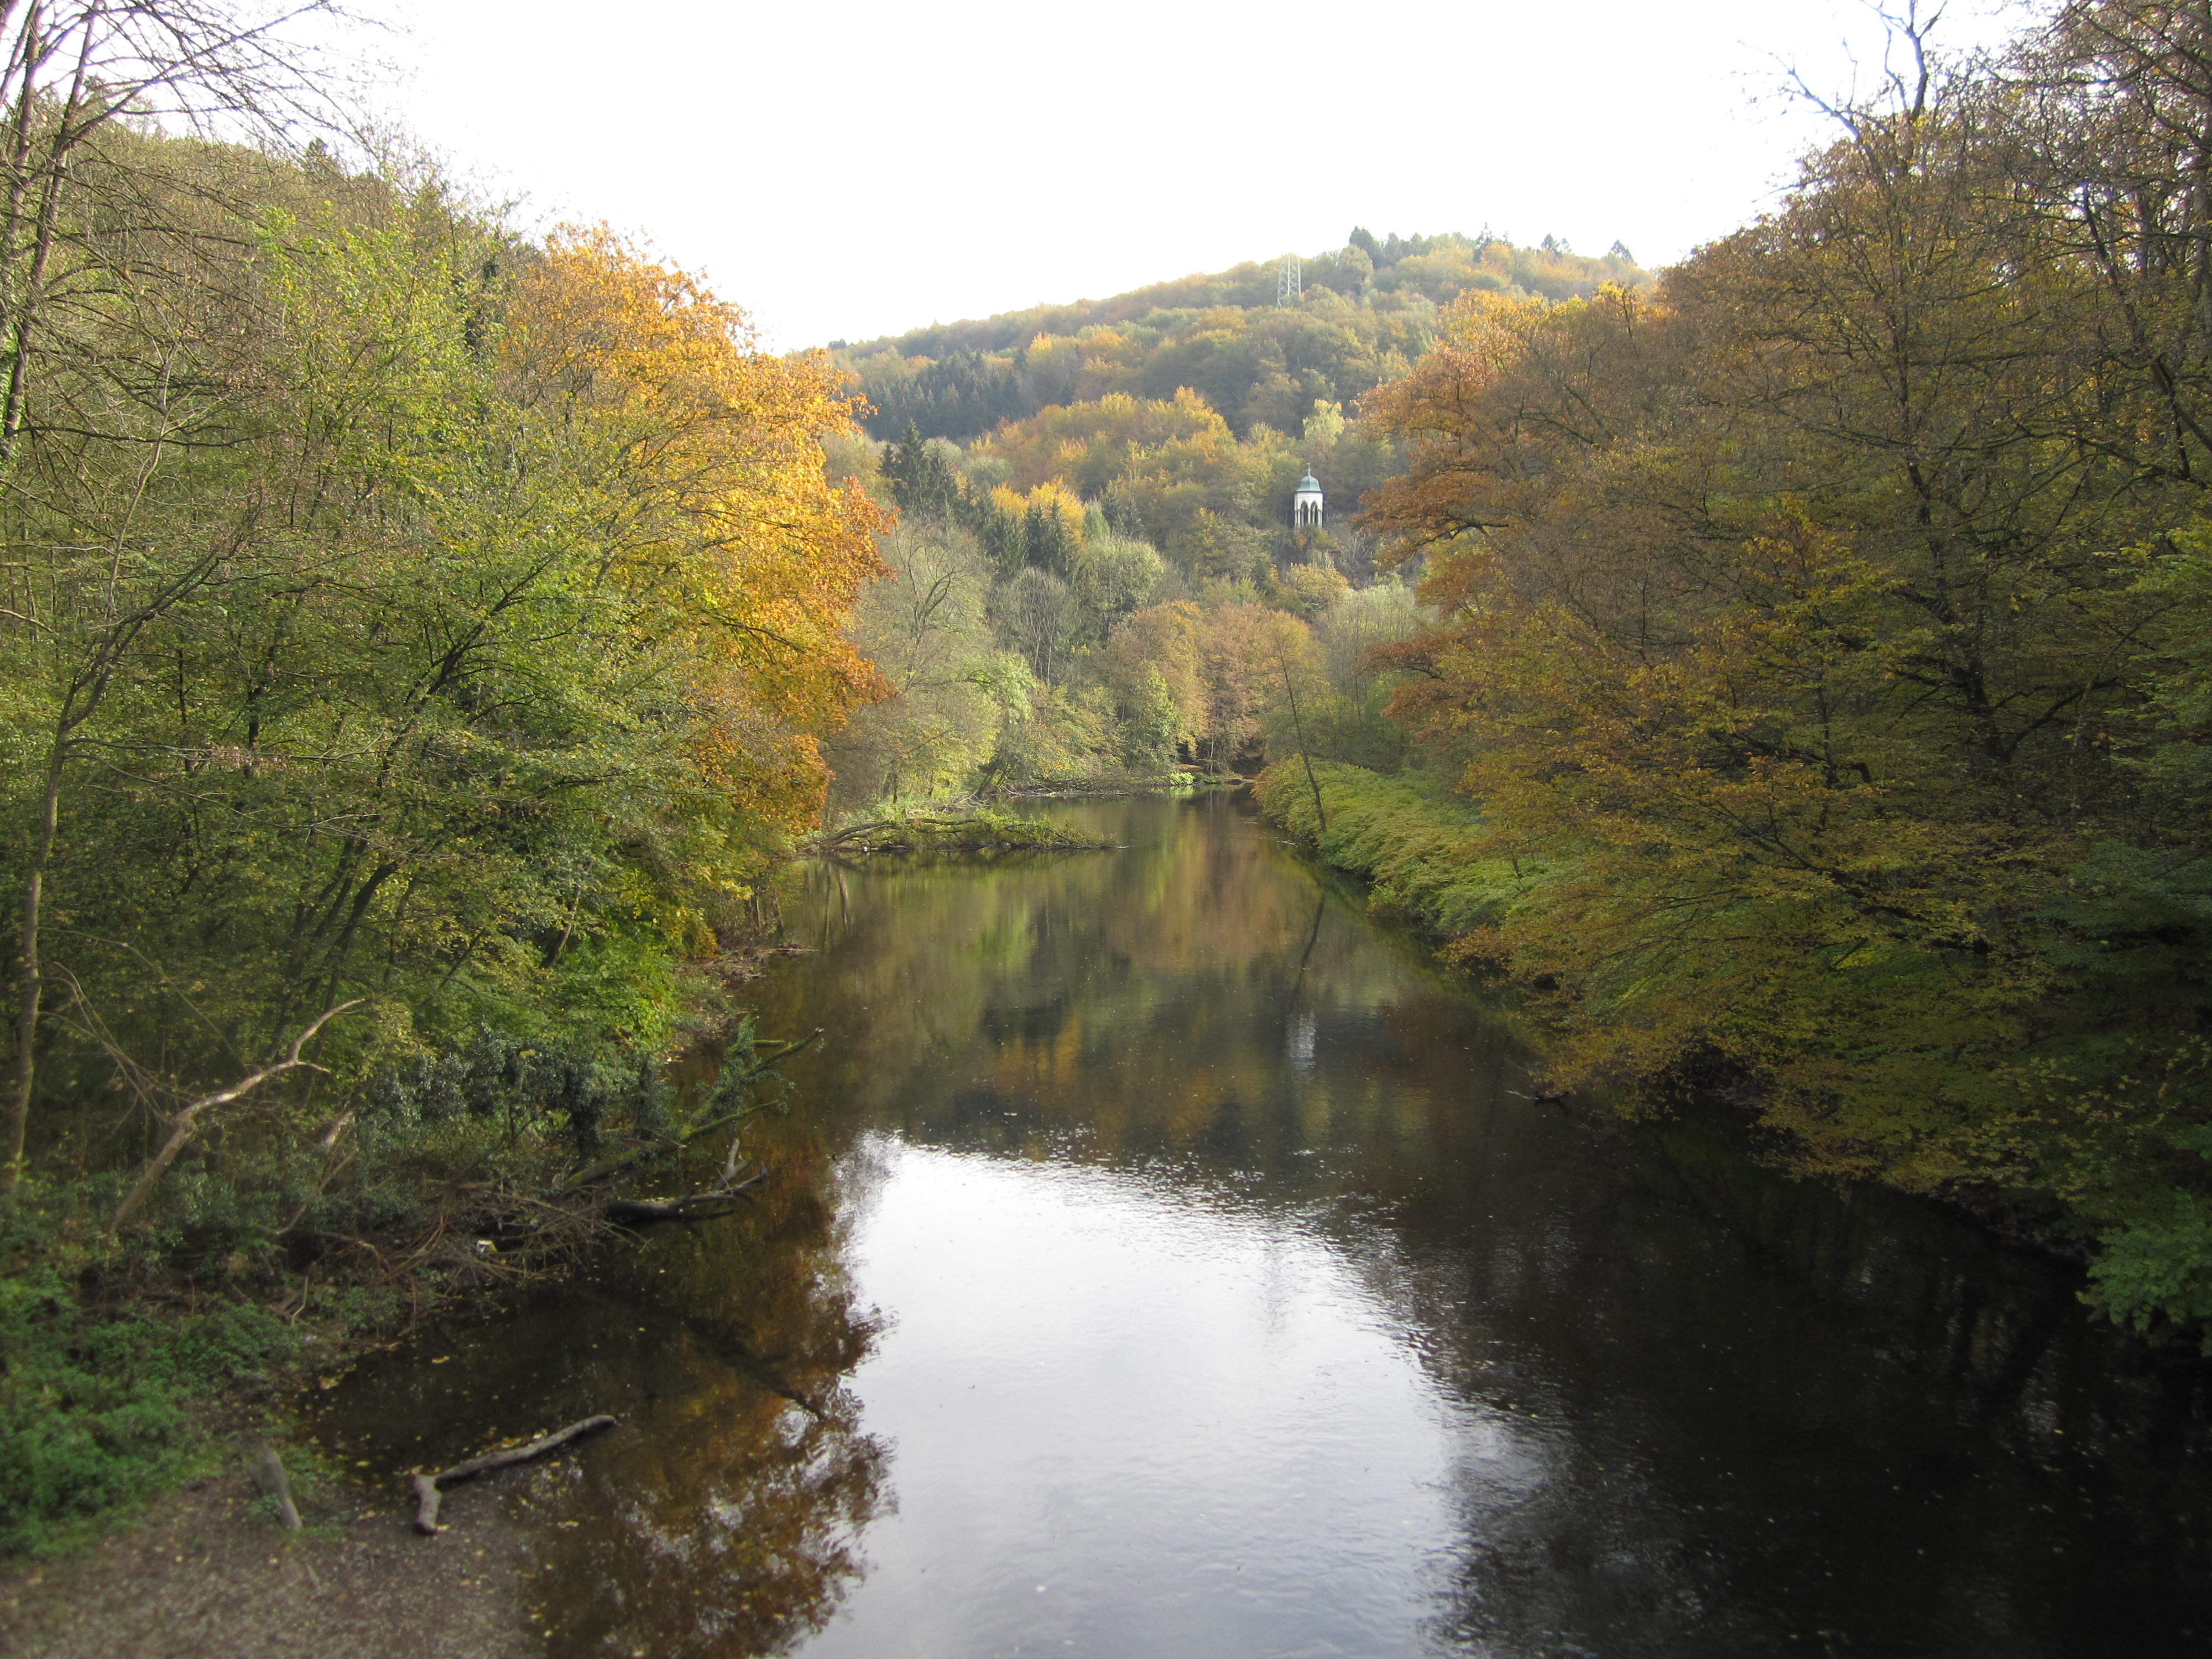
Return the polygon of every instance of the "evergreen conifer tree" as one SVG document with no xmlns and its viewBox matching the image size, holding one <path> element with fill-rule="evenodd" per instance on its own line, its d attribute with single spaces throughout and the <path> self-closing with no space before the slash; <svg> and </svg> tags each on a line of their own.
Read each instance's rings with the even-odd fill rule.
<svg viewBox="0 0 2212 1659">
<path fill-rule="evenodd" d="M 1074 536 L 1060 516 L 1038 502 L 1030 507 L 1024 525 L 1026 563 L 1065 580 L 1073 570 L 1079 549 Z"/>
</svg>

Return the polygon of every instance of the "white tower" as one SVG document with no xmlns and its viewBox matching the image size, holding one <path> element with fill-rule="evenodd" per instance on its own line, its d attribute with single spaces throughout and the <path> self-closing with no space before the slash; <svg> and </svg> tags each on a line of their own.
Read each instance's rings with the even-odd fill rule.
<svg viewBox="0 0 2212 1659">
<path fill-rule="evenodd" d="M 1316 478 L 1309 471 L 1299 481 L 1293 499 L 1293 525 L 1299 530 L 1319 529 L 1323 526 L 1324 498 L 1322 488 Z"/>
</svg>

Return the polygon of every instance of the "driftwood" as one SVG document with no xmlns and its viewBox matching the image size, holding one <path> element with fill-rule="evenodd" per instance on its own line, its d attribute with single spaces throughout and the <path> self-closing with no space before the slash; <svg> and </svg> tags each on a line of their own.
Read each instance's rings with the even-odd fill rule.
<svg viewBox="0 0 2212 1659">
<path fill-rule="evenodd" d="M 600 1212 L 610 1222 L 631 1227 L 661 1221 L 689 1221 L 715 1218 L 734 1212 L 737 1200 L 750 1201 L 744 1189 L 753 1182 L 748 1182 L 731 1189 L 692 1194 L 671 1200 L 613 1199 L 607 1201 Z"/>
<path fill-rule="evenodd" d="M 282 1522 L 287 1530 L 300 1531 L 302 1523 L 290 1491 L 288 1475 L 278 1453 L 272 1448 L 264 1447 L 252 1461 L 251 1470 L 257 1486 L 275 1502 Z"/>
<path fill-rule="evenodd" d="M 471 1459 L 433 1474 L 416 1474 L 410 1478 L 418 1506 L 414 1526 L 420 1534 L 433 1534 L 441 1529 L 438 1520 L 442 1486 L 540 1457 L 573 1441 L 615 1425 L 617 1418 L 603 1414 L 589 1417 L 526 1444 Z"/>
</svg>

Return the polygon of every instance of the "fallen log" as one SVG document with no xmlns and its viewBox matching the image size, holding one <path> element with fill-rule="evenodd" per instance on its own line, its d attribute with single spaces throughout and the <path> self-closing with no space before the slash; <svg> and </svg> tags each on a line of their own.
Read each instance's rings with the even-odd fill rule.
<svg viewBox="0 0 2212 1659">
<path fill-rule="evenodd" d="M 610 1222 L 632 1227 L 663 1221 L 690 1221 L 715 1218 L 734 1212 L 741 1201 L 750 1201 L 750 1196 L 740 1188 L 730 1191 L 695 1194 L 671 1200 L 621 1199 L 609 1200 L 602 1208 L 602 1216 Z"/>
<path fill-rule="evenodd" d="M 618 1419 L 610 1414 L 591 1416 L 528 1443 L 469 1460 L 433 1474 L 416 1474 L 410 1478 L 418 1504 L 414 1526 L 420 1534 L 433 1534 L 441 1529 L 438 1520 L 442 1486 L 538 1458 L 573 1441 L 614 1425 Z"/>
</svg>

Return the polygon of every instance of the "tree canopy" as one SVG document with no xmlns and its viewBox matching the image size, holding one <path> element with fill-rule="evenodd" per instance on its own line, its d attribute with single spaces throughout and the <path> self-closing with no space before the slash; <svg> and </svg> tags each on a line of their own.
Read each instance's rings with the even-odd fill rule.
<svg viewBox="0 0 2212 1659">
<path fill-rule="evenodd" d="M 1048 306 L 832 349 L 835 358 L 854 374 L 875 411 L 867 420 L 873 435 L 892 440 L 911 422 L 921 435 L 968 441 L 1008 421 L 1027 421 L 1053 405 L 1085 403 L 1117 392 L 1151 401 L 1171 401 L 1183 387 L 1200 394 L 1241 438 L 1258 423 L 1294 432 L 1318 399 L 1347 405 L 1401 373 L 1433 342 L 1436 310 L 1467 292 L 1561 299 L 1591 294 L 1605 283 L 1633 288 L 1650 280 L 1621 248 L 1595 258 L 1575 254 L 1551 238 L 1529 249 L 1488 234 L 1376 238 L 1357 228 L 1344 248 L 1302 261 L 1304 298 L 1279 305 L 1276 265 L 1251 262 L 1213 276 L 1194 276 L 1099 301 Z"/>
<path fill-rule="evenodd" d="M 2100 1248 L 2097 1295 L 2114 1315 L 2142 1322 L 2212 1316 L 2212 1096 L 2207 1096 L 2205 660 L 2209 276 L 2196 178 L 2212 106 L 2203 18 L 2182 9 L 2082 0 L 1997 67 L 1933 64 L 1891 104 L 1846 111 L 1778 212 L 1706 248 L 1653 286 L 1553 302 L 1477 293 L 1454 303 L 1434 350 L 1368 405 L 1410 453 L 1366 520 L 1425 570 L 1420 593 L 1442 621 L 1383 654 L 1407 674 L 1394 708 L 1483 809 L 1481 854 L 1518 872 L 1514 895 L 1460 946 L 1557 989 L 1553 1080 L 1735 1079 L 1794 1139 L 1806 1169 L 2024 1206 Z"/>
</svg>

